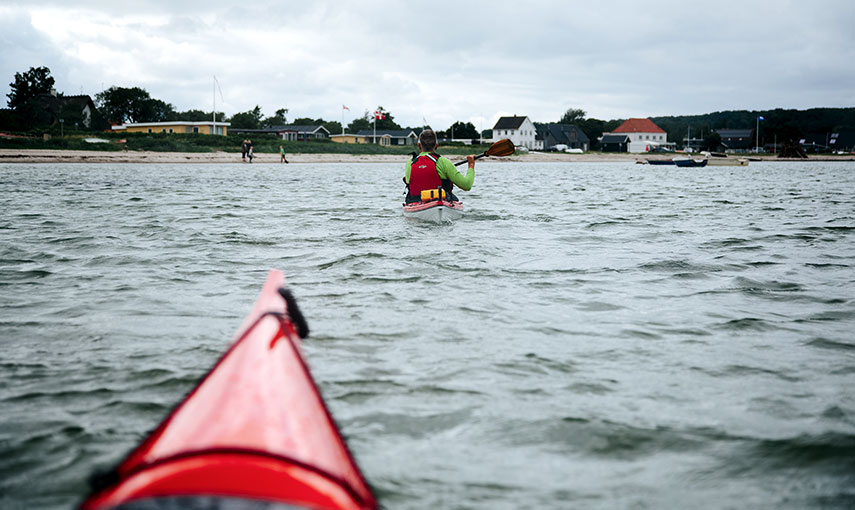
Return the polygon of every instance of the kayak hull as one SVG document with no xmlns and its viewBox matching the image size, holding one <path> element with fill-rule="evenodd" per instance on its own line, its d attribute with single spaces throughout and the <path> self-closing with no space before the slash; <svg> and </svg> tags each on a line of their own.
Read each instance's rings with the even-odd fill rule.
<svg viewBox="0 0 855 510">
<path fill-rule="evenodd" d="M 436 200 L 429 202 L 420 202 L 403 205 L 403 214 L 405 217 L 433 223 L 445 223 L 452 222 L 460 218 L 464 215 L 464 210 L 463 203 L 459 201 Z"/>
<path fill-rule="evenodd" d="M 189 394 L 155 430 L 112 471 L 80 507 L 85 510 L 111 508 L 130 503 L 176 497 L 216 497 L 268 501 L 306 508 L 375 510 L 376 502 L 327 409 L 302 356 L 298 328 L 291 320 L 300 313 L 289 308 L 279 291 L 284 281 L 281 271 L 272 271 L 256 303 L 227 352 Z"/>
</svg>

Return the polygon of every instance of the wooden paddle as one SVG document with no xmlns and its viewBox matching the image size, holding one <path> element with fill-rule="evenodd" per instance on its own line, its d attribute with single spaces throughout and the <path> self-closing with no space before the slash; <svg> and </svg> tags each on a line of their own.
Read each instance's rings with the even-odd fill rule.
<svg viewBox="0 0 855 510">
<path fill-rule="evenodd" d="M 479 159 L 486 156 L 490 156 L 503 157 L 508 156 L 514 153 L 515 147 L 512 141 L 508 139 L 502 139 L 492 144 L 492 146 L 485 152 L 475 156 L 475 159 Z M 453 164 L 457 166 L 465 164 L 468 160 L 464 160 Z"/>
</svg>

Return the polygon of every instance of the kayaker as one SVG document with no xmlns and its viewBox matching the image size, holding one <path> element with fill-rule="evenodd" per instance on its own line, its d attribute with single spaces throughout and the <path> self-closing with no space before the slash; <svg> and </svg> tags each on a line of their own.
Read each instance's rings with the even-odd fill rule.
<svg viewBox="0 0 855 510">
<path fill-rule="evenodd" d="M 421 201 L 421 191 L 438 188 L 442 186 L 450 200 L 455 201 L 459 199 L 452 193 L 454 184 L 464 191 L 470 190 L 474 182 L 475 157 L 471 155 L 467 156 L 468 168 L 465 176 L 458 172 L 454 164 L 448 159 L 436 153 L 437 141 L 435 131 L 426 128 L 419 136 L 418 147 L 421 152 L 406 163 L 404 181 L 408 188 L 406 202 L 409 203 Z"/>
</svg>

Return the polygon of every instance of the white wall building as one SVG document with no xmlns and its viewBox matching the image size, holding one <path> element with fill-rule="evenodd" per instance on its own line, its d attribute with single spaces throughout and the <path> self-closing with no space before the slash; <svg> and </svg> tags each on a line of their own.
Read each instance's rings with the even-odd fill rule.
<svg viewBox="0 0 855 510">
<path fill-rule="evenodd" d="M 631 118 L 627 120 L 611 133 L 603 133 L 604 135 L 613 134 L 627 135 L 629 138 L 628 152 L 633 153 L 637 153 L 648 152 L 657 147 L 667 147 L 673 149 L 674 144 L 667 142 L 667 133 L 649 119 Z"/>
<path fill-rule="evenodd" d="M 510 117 L 501 117 L 494 126 L 492 132 L 492 140 L 509 139 L 513 142 L 515 146 L 521 146 L 531 150 L 536 149 L 536 129 L 531 120 L 527 117 L 512 116 Z"/>
</svg>

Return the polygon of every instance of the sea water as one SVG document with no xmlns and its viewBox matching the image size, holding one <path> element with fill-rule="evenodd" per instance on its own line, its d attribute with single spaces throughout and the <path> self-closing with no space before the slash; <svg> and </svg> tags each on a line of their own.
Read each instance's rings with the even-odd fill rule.
<svg viewBox="0 0 855 510">
<path fill-rule="evenodd" d="M 747 167 L 679 168 L 622 163 L 478 163 L 473 191 L 461 194 L 468 213 L 452 225 L 421 224 L 401 217 L 402 164 L 189 165 L 1 164 L 0 176 L 0 509 L 69 509 L 85 496 L 90 472 L 114 464 L 152 429 L 221 355 L 252 304 L 270 268 L 282 268 L 313 330 L 304 347 L 313 373 L 351 449 L 384 509 L 645 508 L 825 509 L 855 507 L 855 162 L 753 162 Z"/>
</svg>

